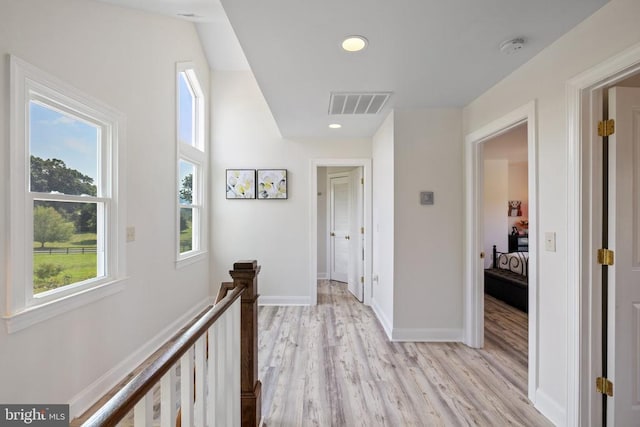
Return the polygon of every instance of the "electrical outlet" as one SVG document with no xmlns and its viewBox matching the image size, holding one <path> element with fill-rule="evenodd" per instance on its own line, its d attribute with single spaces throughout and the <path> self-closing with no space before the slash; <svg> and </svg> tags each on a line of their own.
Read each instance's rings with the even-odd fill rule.
<svg viewBox="0 0 640 427">
<path fill-rule="evenodd" d="M 128 226 L 126 229 L 126 240 L 127 242 L 131 242 L 135 241 L 135 227 L 133 226 Z"/>
</svg>

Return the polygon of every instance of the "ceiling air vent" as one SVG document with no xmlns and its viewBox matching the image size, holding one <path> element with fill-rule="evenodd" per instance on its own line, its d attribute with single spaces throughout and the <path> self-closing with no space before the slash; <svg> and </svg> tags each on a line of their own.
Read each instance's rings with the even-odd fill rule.
<svg viewBox="0 0 640 427">
<path fill-rule="evenodd" d="M 390 96 L 392 92 L 360 93 L 348 93 L 332 92 L 330 98 L 329 115 L 350 115 L 375 114 L 379 113 Z"/>
</svg>

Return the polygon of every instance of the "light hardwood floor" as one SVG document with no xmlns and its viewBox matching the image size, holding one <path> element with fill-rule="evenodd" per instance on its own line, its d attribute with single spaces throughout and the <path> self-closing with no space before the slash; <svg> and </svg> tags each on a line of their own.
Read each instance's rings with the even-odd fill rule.
<svg viewBox="0 0 640 427">
<path fill-rule="evenodd" d="M 318 305 L 314 307 L 261 307 L 259 314 L 259 375 L 262 382 L 262 411 L 265 424 L 270 427 L 285 426 L 497 426 L 510 425 L 547 426 L 552 424 L 532 407 L 526 398 L 527 378 L 527 316 L 490 297 L 486 297 L 486 317 L 485 348 L 479 351 L 458 343 L 393 343 L 389 341 L 370 308 L 356 301 L 348 292 L 344 284 L 322 281 L 318 288 Z"/>
</svg>

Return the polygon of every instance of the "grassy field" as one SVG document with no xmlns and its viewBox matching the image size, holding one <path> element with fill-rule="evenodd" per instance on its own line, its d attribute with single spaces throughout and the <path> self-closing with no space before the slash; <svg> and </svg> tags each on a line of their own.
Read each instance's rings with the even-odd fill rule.
<svg viewBox="0 0 640 427">
<path fill-rule="evenodd" d="M 34 293 L 39 293 L 62 286 L 82 281 L 91 278 L 96 277 L 97 266 L 96 253 L 76 254 L 60 254 L 34 253 L 33 263 L 34 271 L 35 272 L 49 264 L 55 266 L 55 270 L 60 269 L 60 272 L 54 276 L 39 278 L 34 274 Z"/>
<path fill-rule="evenodd" d="M 97 257 L 96 253 L 87 253 L 83 254 L 79 253 L 63 254 L 34 253 L 33 262 L 33 269 L 34 273 L 33 278 L 34 294 L 96 277 L 97 267 Z M 83 233 L 73 235 L 69 241 L 61 242 L 46 243 L 45 248 L 96 248 L 96 233 Z M 33 248 L 38 250 L 41 246 L 39 242 L 34 242 Z"/>
<path fill-rule="evenodd" d="M 63 242 L 48 242 L 45 244 L 45 248 L 60 248 L 75 247 L 79 248 L 84 247 L 96 247 L 97 240 L 96 237 L 96 233 L 81 233 L 72 235 L 71 239 L 67 241 Z M 41 244 L 38 242 L 34 242 L 33 245 L 34 248 L 40 248 Z"/>
<path fill-rule="evenodd" d="M 192 250 L 192 227 L 188 227 L 187 229 L 183 230 L 180 234 L 180 252 L 186 252 Z"/>
</svg>

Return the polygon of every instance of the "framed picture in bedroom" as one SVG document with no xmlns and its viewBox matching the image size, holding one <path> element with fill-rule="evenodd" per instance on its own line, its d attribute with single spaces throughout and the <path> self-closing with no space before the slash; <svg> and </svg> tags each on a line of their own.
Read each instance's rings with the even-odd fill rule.
<svg viewBox="0 0 640 427">
<path fill-rule="evenodd" d="M 226 199 L 256 199 L 256 184 L 255 180 L 256 174 L 254 169 L 226 169 Z"/>
<path fill-rule="evenodd" d="M 288 199 L 287 169 L 285 169 L 257 169 L 257 199 Z"/>
</svg>

